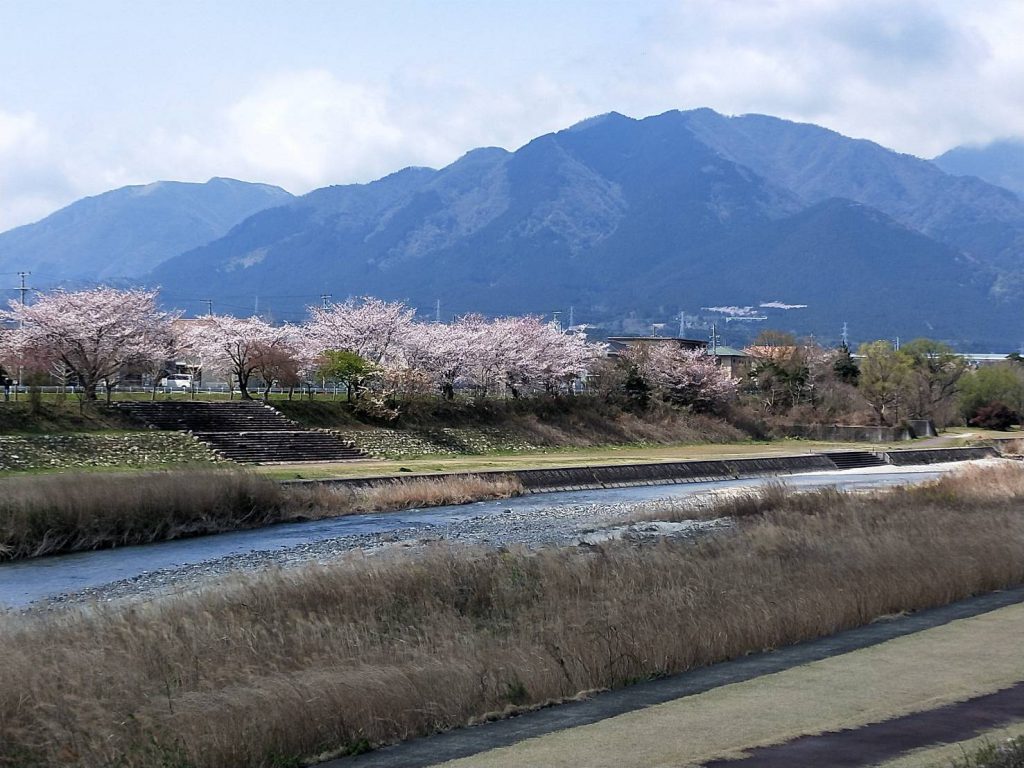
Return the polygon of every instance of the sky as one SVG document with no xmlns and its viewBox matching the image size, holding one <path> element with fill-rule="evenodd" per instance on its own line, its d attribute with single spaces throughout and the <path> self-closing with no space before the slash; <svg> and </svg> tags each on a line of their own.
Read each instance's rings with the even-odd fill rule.
<svg viewBox="0 0 1024 768">
<path fill-rule="evenodd" d="M 674 109 L 710 107 L 726 114 L 763 113 L 818 124 L 926 158 L 959 144 L 981 144 L 1002 137 L 1024 137 L 1024 4 L 1021 0 L 626 0 L 88 0 L 0 0 L 0 231 L 38 219 L 79 198 L 118 187 L 161 180 L 204 181 L 215 175 L 276 184 L 298 195 L 327 184 L 367 182 L 408 165 L 444 166 L 476 146 L 516 148 L 538 136 L 612 109 L 637 118 Z"/>
</svg>

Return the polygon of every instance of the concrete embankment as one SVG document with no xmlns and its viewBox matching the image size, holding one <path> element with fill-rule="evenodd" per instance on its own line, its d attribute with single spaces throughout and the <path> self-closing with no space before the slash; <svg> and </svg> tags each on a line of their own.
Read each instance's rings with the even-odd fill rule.
<svg viewBox="0 0 1024 768">
<path fill-rule="evenodd" d="M 967 447 L 963 448 L 909 449 L 885 452 L 884 457 L 887 463 L 896 466 L 925 465 L 938 463 L 964 461 L 1000 456 L 999 452 L 994 447 Z"/>
<path fill-rule="evenodd" d="M 510 476 L 518 479 L 527 493 L 595 489 L 647 485 L 693 483 L 820 471 L 837 471 L 837 464 L 825 454 L 804 454 L 791 456 L 630 464 L 605 465 L 442 474 L 411 474 L 326 480 L 288 481 L 301 483 L 314 482 L 361 488 L 391 483 L 444 477 L 477 476 Z M 891 465 L 902 466 L 980 459 L 1000 455 L 991 447 L 926 449 L 880 452 L 872 455 Z"/>
</svg>

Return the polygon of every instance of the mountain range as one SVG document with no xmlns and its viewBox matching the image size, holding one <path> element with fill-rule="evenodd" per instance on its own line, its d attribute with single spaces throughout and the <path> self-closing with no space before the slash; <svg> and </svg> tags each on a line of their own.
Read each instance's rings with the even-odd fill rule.
<svg viewBox="0 0 1024 768">
<path fill-rule="evenodd" d="M 405 300 L 431 316 L 438 301 L 444 317 L 472 311 L 494 314 L 574 309 L 575 318 L 615 331 L 644 322 L 670 320 L 680 312 L 720 317 L 730 336 L 766 325 L 833 338 L 846 320 L 855 339 L 926 335 L 967 347 L 1015 346 L 1024 298 L 1024 202 L 1012 190 L 986 181 L 976 155 L 950 166 L 951 152 L 931 162 L 815 126 L 759 115 L 729 117 L 702 109 L 633 119 L 613 112 L 537 138 L 514 152 L 493 148 L 475 149 L 444 169 L 408 168 L 368 184 L 325 187 L 294 199 L 279 189 L 254 184 L 250 204 L 261 206 L 209 236 L 197 232 L 197 241 L 105 265 L 93 280 L 120 272 L 162 286 L 167 302 L 198 313 L 208 297 L 219 311 L 245 312 L 255 305 L 279 318 L 295 317 L 326 292 L 336 299 L 365 294 Z M 0 235 L 0 268 L 6 240 L 15 231 Z M 759 325 L 748 321 L 752 315 L 768 317 Z"/>
<path fill-rule="evenodd" d="M 163 261 L 223 236 L 234 226 L 254 213 L 289 202 L 293 196 L 279 187 L 214 177 L 204 184 L 162 181 L 145 185 L 129 186 L 77 201 L 36 223 L 19 227 L 0 234 L 0 272 L 31 271 L 36 281 L 69 283 L 143 277 Z"/>
</svg>

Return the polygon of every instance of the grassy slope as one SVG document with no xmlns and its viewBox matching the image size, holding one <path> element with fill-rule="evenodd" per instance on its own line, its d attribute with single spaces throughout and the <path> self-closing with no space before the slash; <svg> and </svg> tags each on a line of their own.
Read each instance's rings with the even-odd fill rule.
<svg viewBox="0 0 1024 768">
<path fill-rule="evenodd" d="M 829 450 L 883 450 L 887 448 L 910 447 L 906 444 L 881 445 L 875 444 L 833 443 L 787 439 L 769 443 L 746 442 L 662 445 L 658 446 L 612 446 L 550 449 L 512 454 L 494 454 L 447 457 L 441 456 L 415 457 L 400 459 L 375 459 L 351 463 L 313 464 L 257 467 L 255 471 L 280 479 L 348 477 L 362 477 L 406 473 L 476 472 L 605 464 L 650 463 L 703 459 L 735 458 L 777 455 L 792 455 Z"/>
<path fill-rule="evenodd" d="M 24 398 L 18 402 L 0 402 L 0 434 L 60 434 L 84 432 L 125 431 L 139 431 L 139 425 L 115 411 L 99 405 L 82 405 L 72 397 L 62 402 L 52 401 L 44 402 L 40 412 L 33 414 L 28 401 Z"/>
<path fill-rule="evenodd" d="M 654 409 L 642 414 L 634 414 L 590 397 L 560 398 L 452 403 L 435 401 L 407 409 L 395 422 L 378 422 L 356 415 L 346 403 L 331 401 L 276 401 L 274 406 L 293 419 L 308 426 L 351 430 L 383 428 L 434 436 L 441 430 L 464 428 L 482 430 L 499 430 L 513 440 L 543 447 L 579 447 L 632 443 L 729 442 L 747 438 L 746 434 L 722 420 L 699 415 L 685 414 L 666 408 Z"/>
</svg>

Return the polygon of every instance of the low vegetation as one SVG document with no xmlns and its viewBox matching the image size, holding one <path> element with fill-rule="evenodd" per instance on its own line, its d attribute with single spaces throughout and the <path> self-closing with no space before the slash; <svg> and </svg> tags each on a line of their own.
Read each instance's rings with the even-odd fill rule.
<svg viewBox="0 0 1024 768">
<path fill-rule="evenodd" d="M 1018 737 L 999 743 L 989 743 L 953 762 L 949 768 L 1024 768 L 1024 737 Z"/>
<path fill-rule="evenodd" d="M 357 489 L 319 484 L 284 486 L 267 478 L 240 471 L 197 470 L 185 472 L 155 472 L 139 475 L 89 474 L 0 478 L 0 560 L 130 545 L 261 526 L 282 522 L 339 516 L 359 512 L 403 509 L 418 506 L 431 506 L 513 496 L 522 491 L 518 481 L 505 476 L 486 478 L 476 476 L 397 480 L 378 486 Z"/>
<path fill-rule="evenodd" d="M 55 614 L 10 616 L 0 633 L 0 765 L 239 767 L 297 765 L 306 759 L 349 752 L 611 687 L 825 635 L 901 611 L 922 609 L 1024 581 L 1024 469 L 1011 465 L 977 470 L 920 488 L 846 496 L 828 492 L 794 495 L 773 487 L 762 497 L 737 497 L 701 514 L 737 518 L 731 529 L 704 538 L 533 552 L 469 550 L 441 547 L 369 558 L 356 556 L 331 565 L 270 572 L 143 605 L 101 606 Z"/>
</svg>

